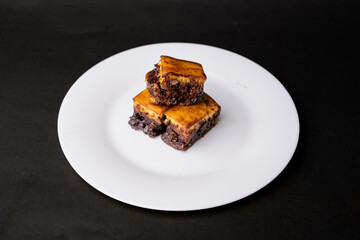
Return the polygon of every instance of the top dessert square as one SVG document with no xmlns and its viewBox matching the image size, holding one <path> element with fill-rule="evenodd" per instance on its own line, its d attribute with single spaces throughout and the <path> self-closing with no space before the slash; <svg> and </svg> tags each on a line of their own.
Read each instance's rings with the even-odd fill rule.
<svg viewBox="0 0 360 240">
<path fill-rule="evenodd" d="M 206 78 L 204 71 L 201 64 L 194 62 L 174 58 L 168 56 L 161 56 L 160 61 L 155 66 L 156 68 L 146 74 L 146 81 L 150 96 L 150 102 L 157 104 L 170 106 L 179 105 L 191 105 L 201 101 L 203 93 L 203 88 Z"/>
<path fill-rule="evenodd" d="M 161 56 L 161 59 L 158 64 L 160 67 L 160 77 L 161 77 L 160 81 L 164 81 L 164 79 L 174 79 L 180 82 L 188 82 L 192 81 L 203 85 L 206 79 L 206 76 L 203 69 L 201 64 L 194 62 L 178 59 L 167 56 Z"/>
</svg>

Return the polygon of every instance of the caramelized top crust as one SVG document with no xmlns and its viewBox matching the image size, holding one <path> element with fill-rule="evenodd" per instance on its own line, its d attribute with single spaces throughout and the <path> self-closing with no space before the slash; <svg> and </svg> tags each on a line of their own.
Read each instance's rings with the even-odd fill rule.
<svg viewBox="0 0 360 240">
<path fill-rule="evenodd" d="M 205 74 L 201 64 L 185 60 L 177 59 L 172 57 L 166 56 L 161 56 L 160 60 L 156 66 L 159 71 L 158 76 L 160 84 L 165 79 L 176 80 L 180 82 L 187 82 L 194 81 L 199 84 L 203 84 L 207 78 Z"/>
<path fill-rule="evenodd" d="M 210 119 L 217 113 L 221 112 L 221 107 L 208 95 L 204 92 L 203 99 L 201 102 L 194 105 L 188 106 L 174 106 L 168 109 L 165 113 L 166 117 L 165 124 L 169 124 L 170 123 L 174 126 L 180 131 L 186 133 L 184 134 L 189 134 L 191 131 L 196 130 L 200 127 L 202 123 Z"/>
<path fill-rule="evenodd" d="M 133 98 L 134 106 L 134 110 L 140 111 L 141 112 L 145 114 L 149 117 L 155 120 L 160 121 L 164 118 L 164 114 L 168 107 L 166 106 L 154 104 L 150 102 L 150 96 L 149 91 L 146 89 Z"/>
</svg>

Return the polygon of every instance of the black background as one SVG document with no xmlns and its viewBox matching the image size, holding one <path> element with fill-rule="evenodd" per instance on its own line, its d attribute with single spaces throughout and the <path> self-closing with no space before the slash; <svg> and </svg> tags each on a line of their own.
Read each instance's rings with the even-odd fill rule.
<svg viewBox="0 0 360 240">
<path fill-rule="evenodd" d="M 0 0 L 0 239 L 360 239 L 359 126 L 359 105 L 356 100 L 359 90 L 356 83 L 360 81 L 358 53 L 360 18 L 358 1 L 269 1 L 265 0 L 243 1 L 85 1 L 20 1 Z M 101 60 L 124 50 L 146 44 L 172 41 L 200 43 L 220 47 L 240 54 L 258 63 L 277 77 L 293 97 L 299 114 L 301 130 L 298 148 L 286 169 L 270 184 L 255 194 L 231 204 L 207 210 L 187 212 L 161 212 L 134 207 L 109 198 L 92 188 L 75 173 L 62 153 L 57 136 L 57 115 L 63 98 L 73 83 L 87 70 Z"/>
</svg>

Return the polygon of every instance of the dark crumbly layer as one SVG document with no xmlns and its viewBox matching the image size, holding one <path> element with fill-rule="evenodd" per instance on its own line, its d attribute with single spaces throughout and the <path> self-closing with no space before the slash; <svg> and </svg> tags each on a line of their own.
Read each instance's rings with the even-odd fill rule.
<svg viewBox="0 0 360 240">
<path fill-rule="evenodd" d="M 159 123 L 143 114 L 139 112 L 134 111 L 133 115 L 131 116 L 129 121 L 128 122 L 131 127 L 136 130 L 142 130 L 143 132 L 151 137 L 155 137 L 161 134 L 166 130 L 166 126 L 162 123 Z"/>
<path fill-rule="evenodd" d="M 166 132 L 161 135 L 161 138 L 165 143 L 178 150 L 182 150 L 184 151 L 191 147 L 196 141 L 202 137 L 215 126 L 217 117 L 219 116 L 220 112 L 219 110 L 214 116 L 214 117 L 203 123 L 202 124 L 198 130 L 192 132 L 188 135 L 184 135 L 178 134 L 176 131 L 175 132 L 171 123 L 167 126 L 166 131 Z"/>
<path fill-rule="evenodd" d="M 188 106 L 199 102 L 202 100 L 203 92 L 203 86 L 199 84 L 188 82 L 190 83 L 179 83 L 175 85 L 171 85 L 170 82 L 166 82 L 166 89 L 161 86 L 157 78 L 157 74 L 158 70 L 154 68 L 149 74 L 147 80 L 147 87 L 149 91 L 151 97 L 151 102 L 156 104 L 169 106 L 180 105 Z"/>
</svg>

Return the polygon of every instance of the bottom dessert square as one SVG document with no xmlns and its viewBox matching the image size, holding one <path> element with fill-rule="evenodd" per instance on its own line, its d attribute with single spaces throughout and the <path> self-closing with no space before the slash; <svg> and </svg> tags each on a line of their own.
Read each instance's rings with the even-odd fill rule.
<svg viewBox="0 0 360 240">
<path fill-rule="evenodd" d="M 150 97 L 149 93 L 147 89 L 146 89 L 140 93 L 135 97 L 133 99 L 134 105 L 133 103 L 134 112 L 130 119 L 128 123 L 133 129 L 138 130 L 142 130 L 143 132 L 151 137 L 155 137 L 161 134 L 165 131 L 166 127 L 163 122 L 165 116 L 163 115 L 168 107 L 154 104 L 150 103 Z"/>
<path fill-rule="evenodd" d="M 172 147 L 179 150 L 186 150 L 193 145 L 196 141 L 202 137 L 211 129 L 215 126 L 217 119 L 220 114 L 221 108 L 210 96 L 204 93 L 202 101 L 194 105 L 188 106 L 175 106 L 170 108 L 165 112 L 165 116 L 166 116 L 164 121 L 167 126 L 165 133 L 163 133 L 161 137 L 163 141 Z"/>
<path fill-rule="evenodd" d="M 148 90 L 146 89 L 133 98 L 134 104 L 134 112 L 129 121 L 130 126 L 136 130 L 142 130 L 143 132 L 151 137 L 161 135 L 161 139 L 167 144 L 176 149 L 185 151 L 190 147 L 216 125 L 217 119 L 221 111 L 221 107 L 208 95 L 204 92 L 202 102 L 188 106 L 177 106 L 169 107 L 150 103 L 150 96 Z"/>
</svg>

